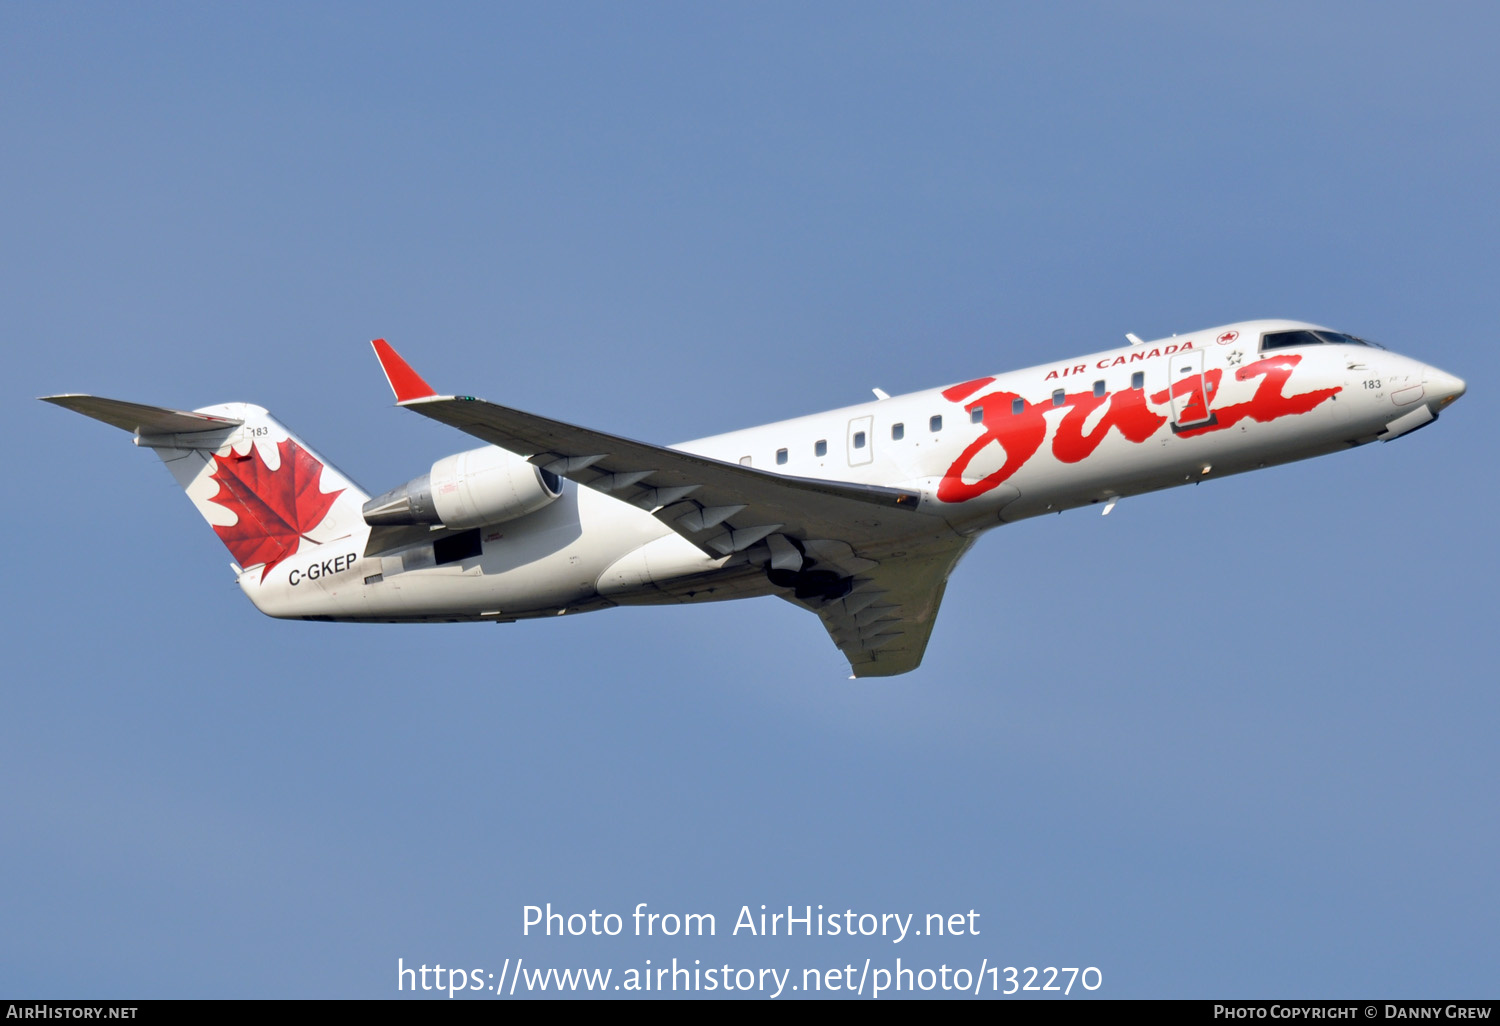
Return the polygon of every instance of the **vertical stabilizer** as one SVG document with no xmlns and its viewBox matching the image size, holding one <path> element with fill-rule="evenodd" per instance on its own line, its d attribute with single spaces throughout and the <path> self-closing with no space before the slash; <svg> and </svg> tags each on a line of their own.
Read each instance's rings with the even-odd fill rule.
<svg viewBox="0 0 1500 1026">
<path fill-rule="evenodd" d="M 242 579 L 263 580 L 277 564 L 332 542 L 361 546 L 368 532 L 360 509 L 369 496 L 260 407 L 242 403 L 223 404 L 189 412 L 85 395 L 46 396 L 44 400 L 134 433 L 136 445 L 153 449 L 232 555 Z"/>
<path fill-rule="evenodd" d="M 260 407 L 236 402 L 202 409 L 195 413 L 243 421 L 239 427 L 226 432 L 156 435 L 137 433 L 136 444 L 153 448 L 244 572 L 259 567 L 262 579 L 279 563 L 313 546 L 365 537 L 368 531 L 360 509 L 369 496 Z"/>
</svg>

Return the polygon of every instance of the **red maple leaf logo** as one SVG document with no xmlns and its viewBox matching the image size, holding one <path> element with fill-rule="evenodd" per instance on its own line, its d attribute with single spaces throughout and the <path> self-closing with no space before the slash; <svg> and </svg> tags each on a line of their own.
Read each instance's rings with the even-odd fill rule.
<svg viewBox="0 0 1500 1026">
<path fill-rule="evenodd" d="M 211 477 L 221 488 L 210 500 L 236 513 L 237 521 L 233 526 L 214 526 L 214 530 L 242 567 L 265 563 L 262 580 L 273 566 L 296 552 L 301 539 L 323 519 L 343 489 L 324 494 L 319 487 L 323 464 L 289 437 L 277 445 L 281 463 L 275 471 L 270 470 L 256 445 L 244 457 L 231 452 L 226 456 L 214 455 L 215 470 Z"/>
</svg>

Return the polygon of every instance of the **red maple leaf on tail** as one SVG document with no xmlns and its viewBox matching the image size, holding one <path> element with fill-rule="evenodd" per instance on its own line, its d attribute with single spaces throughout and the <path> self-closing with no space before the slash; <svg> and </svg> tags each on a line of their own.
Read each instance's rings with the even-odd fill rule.
<svg viewBox="0 0 1500 1026">
<path fill-rule="evenodd" d="M 214 530 L 242 567 L 265 563 L 262 580 L 273 566 L 296 552 L 301 538 L 321 522 L 343 489 L 324 494 L 318 487 L 324 464 L 289 438 L 277 444 L 281 465 L 272 472 L 253 443 L 249 454 L 242 457 L 231 452 L 225 457 L 214 454 L 215 472 L 210 476 L 221 488 L 210 500 L 236 513 L 237 521 L 233 526 L 214 526 Z"/>
</svg>

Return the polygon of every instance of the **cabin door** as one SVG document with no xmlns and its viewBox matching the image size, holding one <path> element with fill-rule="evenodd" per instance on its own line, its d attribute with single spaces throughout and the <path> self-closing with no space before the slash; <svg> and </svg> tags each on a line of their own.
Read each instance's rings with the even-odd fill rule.
<svg viewBox="0 0 1500 1026">
<path fill-rule="evenodd" d="M 848 426 L 847 447 L 849 466 L 855 466 L 872 463 L 873 457 L 873 416 L 866 416 L 851 419 Z"/>
<path fill-rule="evenodd" d="M 1169 363 L 1171 423 L 1172 430 L 1176 432 L 1209 426 L 1216 421 L 1211 411 L 1212 395 L 1208 390 L 1204 371 L 1205 353 L 1201 350 L 1190 350 L 1171 355 Z"/>
</svg>

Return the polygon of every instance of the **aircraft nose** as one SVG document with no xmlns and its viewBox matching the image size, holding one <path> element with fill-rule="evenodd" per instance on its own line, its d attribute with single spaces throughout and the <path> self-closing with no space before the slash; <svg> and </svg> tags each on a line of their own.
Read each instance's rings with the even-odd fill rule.
<svg viewBox="0 0 1500 1026">
<path fill-rule="evenodd" d="M 1423 378 L 1426 392 L 1430 399 L 1434 412 L 1438 412 L 1466 393 L 1466 383 L 1461 379 L 1429 365 L 1424 371 Z"/>
</svg>

